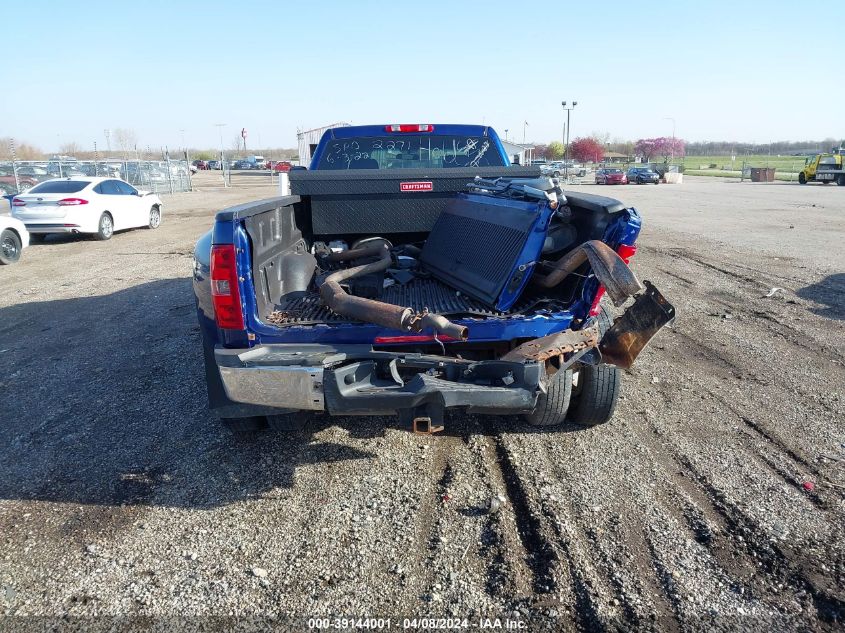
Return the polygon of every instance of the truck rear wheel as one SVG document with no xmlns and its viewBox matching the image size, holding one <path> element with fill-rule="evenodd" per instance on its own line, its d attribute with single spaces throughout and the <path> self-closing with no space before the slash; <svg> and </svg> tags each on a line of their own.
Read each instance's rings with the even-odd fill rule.
<svg viewBox="0 0 845 633">
<path fill-rule="evenodd" d="M 839 175 L 837 179 L 837 185 L 840 186 L 845 186 L 845 175 Z"/>
<path fill-rule="evenodd" d="M 559 425 L 565 421 L 569 407 L 572 390 L 572 370 L 558 371 L 549 378 L 546 393 L 541 393 L 538 397 L 536 407 L 532 413 L 523 415 L 527 422 L 533 426 L 543 427 Z"/>
<path fill-rule="evenodd" d="M 570 405 L 569 420 L 577 424 L 585 426 L 594 426 L 608 422 L 613 416 L 621 387 L 622 376 L 621 371 L 616 366 L 602 364 L 597 366 L 589 365 L 582 365 L 572 379 L 572 392 Z M 599 327 L 601 335 L 612 325 L 612 321 L 604 306 L 598 316 Z"/>
<path fill-rule="evenodd" d="M 802 172 L 800 172 L 798 178 L 798 182 L 803 185 L 807 183 L 806 175 Z"/>
</svg>

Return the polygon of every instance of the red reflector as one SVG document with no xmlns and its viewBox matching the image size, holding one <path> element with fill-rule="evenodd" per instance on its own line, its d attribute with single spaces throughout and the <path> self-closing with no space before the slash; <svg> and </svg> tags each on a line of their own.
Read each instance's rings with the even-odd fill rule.
<svg viewBox="0 0 845 633">
<path fill-rule="evenodd" d="M 435 341 L 435 337 L 432 335 L 401 335 L 399 336 L 379 336 L 374 339 L 374 343 L 378 344 L 393 343 L 406 343 L 429 342 Z M 436 337 L 442 342 L 455 341 L 460 340 L 453 337 L 443 335 Z"/>
<path fill-rule="evenodd" d="M 390 132 L 398 132 L 402 133 L 417 132 L 434 132 L 434 126 L 430 124 L 393 124 L 385 126 L 385 131 Z"/>
<path fill-rule="evenodd" d="M 400 191 L 405 192 L 433 191 L 433 181 L 420 181 L 416 182 L 400 182 Z"/>
<path fill-rule="evenodd" d="M 77 198 L 64 198 L 66 199 L 59 200 L 57 204 L 60 206 L 74 206 L 88 204 L 88 200 Z"/>
<path fill-rule="evenodd" d="M 630 258 L 636 254 L 637 250 L 637 245 L 629 245 L 621 244 L 617 249 L 617 254 L 627 263 L 629 263 Z"/>
<path fill-rule="evenodd" d="M 606 290 L 604 286 L 600 285 L 597 291 L 589 312 L 588 314 L 590 317 L 594 317 L 598 315 L 601 308 L 600 304 L 601 300 L 605 294 Z"/>
<path fill-rule="evenodd" d="M 14 198 L 11 205 L 20 207 L 21 206 L 26 206 L 26 202 L 20 199 L 16 198 Z"/>
<path fill-rule="evenodd" d="M 233 244 L 212 246 L 210 272 L 213 303 L 216 321 L 219 328 L 244 330 L 244 321 L 240 298 L 236 260 L 236 251 Z"/>
</svg>

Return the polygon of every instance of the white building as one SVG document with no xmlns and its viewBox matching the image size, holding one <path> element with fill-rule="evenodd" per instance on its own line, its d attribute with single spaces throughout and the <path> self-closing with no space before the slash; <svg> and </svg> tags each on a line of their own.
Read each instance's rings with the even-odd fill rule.
<svg viewBox="0 0 845 633">
<path fill-rule="evenodd" d="M 304 131 L 298 131 L 297 135 L 299 158 L 299 164 L 308 167 L 310 164 L 311 158 L 322 136 L 325 131 L 334 128 L 351 126 L 345 122 L 339 122 L 325 126 Z"/>
<path fill-rule="evenodd" d="M 508 156 L 513 164 L 525 165 L 529 165 L 534 158 L 534 151 L 535 147 L 533 145 L 512 143 L 511 141 L 502 140 L 502 143 Z"/>
</svg>

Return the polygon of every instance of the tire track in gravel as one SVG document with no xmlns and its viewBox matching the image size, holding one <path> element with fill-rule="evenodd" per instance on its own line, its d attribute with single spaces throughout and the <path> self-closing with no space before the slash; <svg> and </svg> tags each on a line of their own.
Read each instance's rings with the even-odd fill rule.
<svg viewBox="0 0 845 633">
<path fill-rule="evenodd" d="M 620 515 L 611 514 L 603 527 L 616 536 L 609 539 L 597 529 L 583 512 L 579 512 L 568 496 L 563 505 L 563 518 L 572 517 L 572 522 L 561 521 L 561 512 L 555 510 L 550 503 L 541 499 L 540 504 L 543 515 L 548 519 L 556 536 L 556 542 L 562 545 L 576 592 L 581 594 L 582 603 L 592 599 L 595 608 L 591 612 L 596 617 L 580 623 L 585 631 L 596 625 L 601 597 L 606 596 L 614 605 L 618 601 L 623 622 L 640 629 L 647 628 L 651 624 L 649 616 L 662 623 L 663 630 L 678 630 L 679 618 L 658 576 L 658 571 L 652 561 L 650 549 L 646 542 L 646 527 L 638 513 L 625 512 L 625 521 Z M 624 559 L 624 552 L 629 552 L 638 572 L 632 580 L 637 595 L 645 597 L 652 607 L 653 613 L 644 615 L 627 589 L 619 573 L 628 570 L 629 562 Z M 573 473 L 560 467 L 550 444 L 543 445 L 548 461 L 560 482 L 571 479 Z M 608 542 L 616 544 L 609 553 L 603 545 Z M 564 533 L 563 524 L 568 524 L 571 534 Z M 590 563 L 575 564 L 579 558 Z M 607 518 L 601 513 L 599 520 Z M 580 542 L 588 545 L 579 548 Z"/>
<path fill-rule="evenodd" d="M 558 576 L 566 576 L 569 580 L 569 588 L 573 597 L 572 609 L 574 617 L 573 628 L 584 631 L 593 631 L 605 628 L 600 612 L 599 590 L 593 585 L 603 583 L 595 572 L 590 578 L 584 566 L 589 558 L 580 551 L 575 551 L 579 543 L 586 543 L 587 536 L 580 530 L 575 522 L 566 521 L 566 516 L 560 517 L 541 499 L 532 493 L 536 487 L 521 477 L 501 434 L 494 439 L 497 456 L 516 516 L 519 533 L 525 549 L 530 554 L 529 563 L 534 576 L 534 590 L 537 595 L 557 592 L 562 589 Z M 568 505 L 569 516 L 572 516 L 572 506 Z M 569 529 L 565 532 L 564 521 Z M 590 545 L 582 548 L 589 551 Z"/>
<path fill-rule="evenodd" d="M 509 504 L 513 509 L 513 516 L 527 566 L 531 570 L 533 591 L 538 594 L 551 592 L 557 590 L 557 582 L 555 570 L 559 563 L 559 557 L 548 532 L 530 506 L 529 501 L 533 495 L 530 487 L 519 475 L 505 446 L 500 432 L 493 439 L 492 449 L 495 453 L 495 458 L 489 461 L 498 468 L 498 475 L 503 482 Z"/>
<path fill-rule="evenodd" d="M 770 595 L 772 590 L 755 577 L 758 560 L 770 577 L 790 586 L 805 589 L 811 597 L 820 619 L 826 622 L 844 621 L 845 617 L 845 602 L 835 594 L 837 590 L 832 582 L 807 568 L 812 565 L 786 544 L 773 543 L 756 521 L 730 500 L 727 494 L 720 490 L 695 466 L 690 458 L 682 453 L 671 443 L 650 443 L 651 450 L 658 456 L 677 487 L 685 491 L 712 522 L 720 526 L 718 532 L 726 536 L 728 552 L 719 546 L 720 539 L 708 537 L 703 529 L 697 542 L 705 545 L 724 570 L 743 579 L 744 583 L 754 586 L 764 595 Z M 694 534 L 698 528 L 684 517 Z"/>
<path fill-rule="evenodd" d="M 487 590 L 490 595 L 511 595 L 519 601 L 524 601 L 531 596 L 535 585 L 536 577 L 527 562 L 532 554 L 526 550 L 519 531 L 518 517 L 512 501 L 495 512 L 488 512 L 484 524 L 484 533 L 488 540 L 485 546 L 488 550 L 487 555 L 490 560 L 487 565 Z M 479 476 L 488 486 L 488 493 L 490 500 L 502 493 L 508 494 L 508 488 L 503 472 L 499 463 L 495 445 L 487 436 L 478 436 L 478 450 L 475 462 Z M 503 566 L 507 571 L 499 569 Z M 479 508 L 479 513 L 485 509 Z"/>
<path fill-rule="evenodd" d="M 845 357 L 841 351 L 815 336 L 813 327 L 798 327 L 778 319 L 778 313 L 771 311 L 771 305 L 761 305 L 760 300 L 762 296 L 759 291 L 747 296 L 734 292 L 729 292 L 730 301 L 722 301 L 724 306 L 730 308 L 735 315 L 742 315 L 767 322 L 766 329 L 782 338 L 789 343 L 803 350 L 807 350 L 810 340 L 822 352 L 842 363 Z M 691 254 L 686 248 L 653 249 L 654 253 L 689 262 L 695 265 L 712 270 L 761 290 L 771 287 L 771 283 L 729 270 L 724 262 L 720 266 L 707 261 L 700 256 Z M 763 278 L 774 277 L 783 279 L 767 270 L 762 271 L 730 262 L 731 266 L 743 267 L 752 272 L 758 273 Z M 672 272 L 663 270 L 669 275 L 685 281 L 676 271 Z M 810 284 L 806 280 L 793 279 L 804 286 Z M 764 309 L 754 308 L 755 304 L 760 305 Z"/>
</svg>

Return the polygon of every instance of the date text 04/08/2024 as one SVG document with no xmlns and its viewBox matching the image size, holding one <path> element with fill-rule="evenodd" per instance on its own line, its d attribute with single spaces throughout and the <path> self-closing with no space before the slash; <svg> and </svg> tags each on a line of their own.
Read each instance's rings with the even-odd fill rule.
<svg viewBox="0 0 845 633">
<path fill-rule="evenodd" d="M 389 630 L 394 628 L 405 630 L 464 630 L 468 629 L 487 630 L 525 630 L 529 624 L 523 620 L 507 618 L 494 618 L 483 617 L 475 619 L 461 618 L 422 618 L 310 618 L 308 622 L 308 628 L 314 630 Z"/>
</svg>

